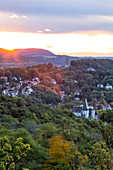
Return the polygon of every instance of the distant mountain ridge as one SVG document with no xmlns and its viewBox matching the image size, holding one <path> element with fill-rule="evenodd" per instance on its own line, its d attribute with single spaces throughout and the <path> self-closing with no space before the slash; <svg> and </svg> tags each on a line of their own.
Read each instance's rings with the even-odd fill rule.
<svg viewBox="0 0 113 170">
<path fill-rule="evenodd" d="M 51 56 L 55 56 L 55 54 L 54 54 L 48 50 L 42 49 L 33 48 L 30 48 L 26 49 L 14 49 L 14 52 L 19 55 L 29 56 L 34 55 L 44 55 Z"/>
<path fill-rule="evenodd" d="M 54 56 L 56 55 L 51 52 L 47 50 L 43 49 L 27 48 L 29 49 L 20 49 L 8 50 L 0 48 L 0 57 L 4 57 L 7 56 L 12 57 L 16 55 L 21 56 L 19 55 L 25 56 L 40 55 Z"/>
<path fill-rule="evenodd" d="M 51 63 L 55 66 L 61 67 L 65 65 L 65 62 L 68 57 L 69 64 L 71 61 L 76 60 L 87 59 L 91 59 L 89 60 L 96 58 L 100 59 L 104 59 L 108 58 L 112 60 L 113 60 L 113 57 L 79 57 L 75 56 L 61 55 L 56 55 L 50 51 L 48 50 L 35 48 L 21 49 L 8 50 L 0 48 L 0 68 L 7 68 L 12 67 L 10 68 L 17 67 L 26 67 L 41 64 L 46 63 Z"/>
</svg>

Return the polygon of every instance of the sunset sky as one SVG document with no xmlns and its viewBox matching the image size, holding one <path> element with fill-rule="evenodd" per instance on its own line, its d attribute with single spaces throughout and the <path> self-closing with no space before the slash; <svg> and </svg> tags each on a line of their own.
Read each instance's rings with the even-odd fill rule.
<svg viewBox="0 0 113 170">
<path fill-rule="evenodd" d="M 21 48 L 43 48 L 49 50 L 54 53 L 59 54 L 66 54 L 76 56 L 113 56 L 113 0 L 53 0 L 0 0 L 0 48 L 10 49 Z"/>
</svg>

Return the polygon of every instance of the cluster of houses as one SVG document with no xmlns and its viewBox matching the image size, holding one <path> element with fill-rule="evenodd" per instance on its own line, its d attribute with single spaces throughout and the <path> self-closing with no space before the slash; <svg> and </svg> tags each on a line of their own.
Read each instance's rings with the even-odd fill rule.
<svg viewBox="0 0 113 170">
<path fill-rule="evenodd" d="M 16 79 L 18 78 L 14 76 L 13 78 L 12 76 L 12 81 L 15 82 L 15 86 L 13 87 L 11 87 L 11 83 L 9 83 L 8 78 L 9 77 L 4 76 L 0 77 L 1 80 L 2 78 L 4 81 L 4 83 L 2 84 L 0 84 L 1 94 L 3 95 L 14 96 L 12 97 L 17 96 L 20 94 L 28 96 L 29 95 L 33 92 L 34 92 L 33 88 L 31 87 L 36 86 L 40 83 L 40 79 L 37 77 L 33 78 L 30 82 L 30 80 L 22 80 L 22 78 Z M 61 97 L 62 100 L 65 94 L 65 92 L 64 91 L 60 91 L 59 93 Z M 51 83 L 54 85 L 58 84 L 57 83 L 55 79 L 51 79 Z"/>
<path fill-rule="evenodd" d="M 107 84 L 105 87 L 105 88 L 109 90 L 113 89 L 113 86 L 108 83 Z M 97 86 L 97 87 L 102 88 L 104 88 L 104 86 L 102 83 L 99 83 Z"/>
<path fill-rule="evenodd" d="M 10 83 L 8 81 L 8 77 L 2 77 L 4 76 L 0 77 L 0 79 L 4 79 L 5 81 L 5 83 L 4 84 L 0 84 L 1 89 L 3 89 L 2 94 L 3 95 L 14 96 L 12 97 L 20 95 L 18 94 L 20 93 L 27 96 L 33 92 L 32 86 L 34 85 L 38 85 L 40 83 L 40 79 L 37 77 L 36 77 L 30 81 L 28 80 L 23 81 L 22 78 L 18 78 L 20 79 L 18 81 L 17 77 L 13 77 L 12 79 L 15 83 L 15 86 L 13 87 L 11 87 Z"/>
</svg>

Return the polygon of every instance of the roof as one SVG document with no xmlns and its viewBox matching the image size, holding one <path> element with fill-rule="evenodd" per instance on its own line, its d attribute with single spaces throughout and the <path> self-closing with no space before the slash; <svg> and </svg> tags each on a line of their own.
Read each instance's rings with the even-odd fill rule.
<svg viewBox="0 0 113 170">
<path fill-rule="evenodd" d="M 74 93 L 79 93 L 79 91 L 75 91 Z"/>
</svg>

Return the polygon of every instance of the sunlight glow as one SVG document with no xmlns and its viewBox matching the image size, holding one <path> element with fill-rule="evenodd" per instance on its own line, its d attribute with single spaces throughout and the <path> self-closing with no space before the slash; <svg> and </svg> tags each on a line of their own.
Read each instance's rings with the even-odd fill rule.
<svg viewBox="0 0 113 170">
<path fill-rule="evenodd" d="M 95 34 L 95 33 L 91 35 L 87 32 L 81 33 L 75 33 L 55 34 L 35 33 L 28 33 L 10 32 L 0 32 L 0 36 L 1 40 L 0 43 L 0 48 L 10 49 L 17 49 L 22 48 L 20 49 L 29 48 L 41 48 L 49 50 L 54 53 L 61 54 L 66 54 L 75 55 L 77 54 L 78 56 L 83 54 L 88 55 L 93 54 L 94 56 L 98 55 L 102 56 L 103 55 L 110 56 L 112 55 L 113 57 L 113 34 L 107 33 L 101 33 Z"/>
</svg>

